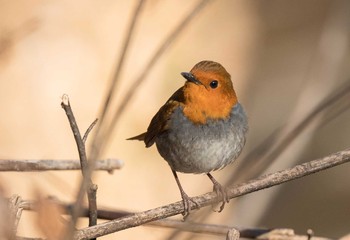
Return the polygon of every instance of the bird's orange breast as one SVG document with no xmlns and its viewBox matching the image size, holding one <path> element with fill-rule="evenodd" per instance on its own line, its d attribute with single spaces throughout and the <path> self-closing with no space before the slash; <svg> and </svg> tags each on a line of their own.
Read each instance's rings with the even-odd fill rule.
<svg viewBox="0 0 350 240">
<path fill-rule="evenodd" d="M 209 92 L 206 88 L 202 87 L 192 84 L 187 84 L 184 89 L 184 93 L 185 101 L 183 105 L 183 112 L 185 116 L 195 124 L 205 124 L 208 119 L 216 120 L 229 118 L 232 108 L 238 101 L 236 95 L 233 91 L 229 93 L 215 92 Z"/>
</svg>

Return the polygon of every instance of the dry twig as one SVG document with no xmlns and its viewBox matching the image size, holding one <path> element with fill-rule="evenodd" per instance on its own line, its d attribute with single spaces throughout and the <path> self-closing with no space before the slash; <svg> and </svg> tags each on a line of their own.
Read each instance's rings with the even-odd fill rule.
<svg viewBox="0 0 350 240">
<path fill-rule="evenodd" d="M 89 215 L 89 226 L 97 225 L 97 208 L 96 197 L 97 185 L 93 184 L 91 178 L 92 172 L 92 168 L 94 161 L 88 162 L 86 154 L 85 146 L 84 142 L 82 138 L 73 113 L 70 105 L 68 96 L 63 94 L 61 105 L 65 111 L 67 116 L 78 148 L 79 156 L 83 178 L 73 210 L 72 215 L 71 226 L 71 230 L 73 230 L 75 226 L 78 217 L 81 210 L 81 206 L 83 198 L 85 191 L 87 192 L 88 201 L 90 214 Z M 85 140 L 93 125 L 97 122 L 95 120 L 90 126 L 86 132 L 84 136 Z"/>
<path fill-rule="evenodd" d="M 26 172 L 35 171 L 41 171 L 64 170 L 80 170 L 81 166 L 78 160 L 0 160 L 0 171 L 14 171 L 18 172 L 22 171 Z M 123 165 L 123 161 L 118 159 L 108 159 L 104 160 L 96 160 L 93 169 L 96 170 L 101 170 L 111 172 L 116 169 L 121 169 Z"/>
<path fill-rule="evenodd" d="M 9 200 L 9 207 L 11 216 L 10 217 L 10 225 L 13 225 L 13 236 L 15 236 L 17 232 L 18 225 L 21 217 L 23 208 L 22 204 L 22 200 L 20 196 L 16 195 L 13 195 Z"/>
<path fill-rule="evenodd" d="M 240 237 L 240 232 L 234 228 L 232 228 L 228 230 L 226 236 L 226 240 L 238 240 Z"/>
<path fill-rule="evenodd" d="M 82 139 L 82 141 L 84 144 L 85 145 L 87 138 L 89 134 L 96 124 L 97 124 L 98 120 L 99 119 L 95 119 L 90 125 L 88 129 L 86 131 Z"/>
</svg>

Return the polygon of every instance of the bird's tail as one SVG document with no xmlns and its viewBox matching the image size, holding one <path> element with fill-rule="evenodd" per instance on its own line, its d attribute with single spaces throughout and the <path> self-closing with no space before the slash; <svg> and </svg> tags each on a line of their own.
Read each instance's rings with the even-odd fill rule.
<svg viewBox="0 0 350 240">
<path fill-rule="evenodd" d="M 139 135 L 126 139 L 127 140 L 135 140 L 144 141 L 146 133 L 147 132 L 143 133 Z"/>
</svg>

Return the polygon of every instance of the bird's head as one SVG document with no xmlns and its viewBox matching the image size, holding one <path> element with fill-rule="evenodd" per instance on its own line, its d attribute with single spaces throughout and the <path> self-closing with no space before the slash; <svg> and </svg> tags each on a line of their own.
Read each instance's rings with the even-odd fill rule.
<svg viewBox="0 0 350 240">
<path fill-rule="evenodd" d="M 233 106 L 238 102 L 236 94 L 233 87 L 230 75 L 222 65 L 216 62 L 210 61 L 201 61 L 192 68 L 190 72 L 182 72 L 181 75 L 187 80 L 183 89 L 185 101 L 184 104 L 184 115 L 196 124 L 205 124 L 208 119 L 216 120 L 229 118 Z"/>
</svg>

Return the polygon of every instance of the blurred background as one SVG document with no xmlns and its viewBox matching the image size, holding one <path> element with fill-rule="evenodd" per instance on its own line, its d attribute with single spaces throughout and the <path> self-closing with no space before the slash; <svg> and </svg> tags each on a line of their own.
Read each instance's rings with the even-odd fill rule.
<svg viewBox="0 0 350 240">
<path fill-rule="evenodd" d="M 185 83 L 179 72 L 190 70 L 194 64 L 202 60 L 213 60 L 221 63 L 231 75 L 237 94 L 248 115 L 250 128 L 247 143 L 242 155 L 235 163 L 213 174 L 221 183 L 238 183 L 342 150 L 350 146 L 350 128 L 349 93 L 314 115 L 311 111 L 350 85 L 350 40 L 350 2 L 345 0 L 297 0 L 291 1 L 209 0 L 172 42 L 146 74 L 112 132 L 111 137 L 103 143 L 104 149 L 99 158 L 117 158 L 124 161 L 124 167 L 113 174 L 98 171 L 94 176 L 94 181 L 98 186 L 98 206 L 131 211 L 143 211 L 180 200 L 180 194 L 167 163 L 161 158 L 154 147 L 147 150 L 142 142 L 128 141 L 124 139 L 145 131 L 152 117 L 173 92 Z M 138 1 L 80 1 L 0 0 L 0 159 L 78 159 L 75 142 L 65 114 L 60 105 L 62 95 L 67 93 L 82 133 L 100 113 L 118 62 L 125 37 Z M 220 215 L 209 208 L 193 213 L 190 220 L 201 222 L 244 227 L 293 228 L 297 233 L 304 234 L 311 228 L 317 236 L 338 238 L 349 233 L 350 219 L 349 163 L 298 180 L 232 200 Z M 111 119 L 128 90 L 144 70 L 156 50 L 182 20 L 192 11 L 199 1 L 162 1 L 150 0 L 144 2 L 138 18 L 107 119 Z M 63 201 L 74 201 L 81 176 L 79 172 L 2 173 L 0 181 L 7 197 L 17 193 L 24 199 L 34 199 L 38 191 L 45 196 L 54 196 Z M 116 233 L 102 238 L 151 239 L 223 239 L 224 237 L 179 232 L 169 229 L 138 227 Z M 178 174 L 183 186 L 190 197 L 211 191 L 212 184 L 205 175 L 192 175 Z M 18 235 L 29 237 L 43 236 L 37 226 L 34 213 L 24 212 L 20 222 Z M 299 132 L 293 130 L 311 114 L 312 120 Z M 289 135 L 294 133 L 294 139 L 286 141 L 282 149 L 275 150 Z M 86 226 L 84 219 L 79 226 Z M 88 146 L 93 138 L 91 133 Z"/>
</svg>

